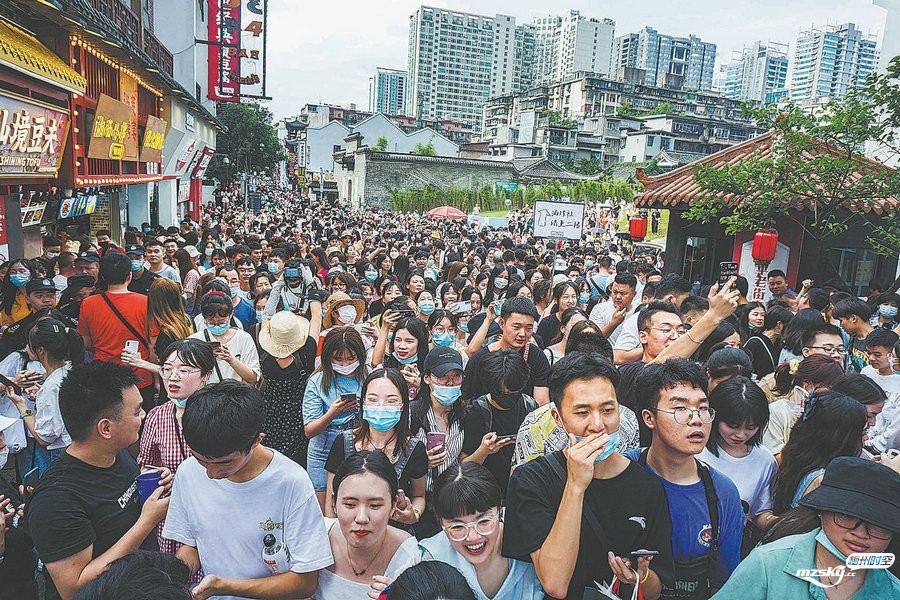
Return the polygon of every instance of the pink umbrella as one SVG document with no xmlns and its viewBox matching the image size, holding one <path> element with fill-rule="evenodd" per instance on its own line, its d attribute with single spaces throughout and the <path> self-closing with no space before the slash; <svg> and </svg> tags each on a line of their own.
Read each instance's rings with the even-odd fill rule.
<svg viewBox="0 0 900 600">
<path fill-rule="evenodd" d="M 448 206 L 441 206 L 430 210 L 426 214 L 426 216 L 436 218 L 459 219 L 466 219 L 468 214 L 456 208 Z"/>
</svg>

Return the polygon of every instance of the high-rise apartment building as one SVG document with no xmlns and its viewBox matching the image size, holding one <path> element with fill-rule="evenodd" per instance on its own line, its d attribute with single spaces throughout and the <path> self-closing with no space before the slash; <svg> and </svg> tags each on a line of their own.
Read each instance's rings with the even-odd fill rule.
<svg viewBox="0 0 900 600">
<path fill-rule="evenodd" d="M 877 68 L 878 60 L 876 36 L 864 34 L 852 23 L 802 30 L 797 40 L 792 70 L 790 97 L 793 102 L 803 104 L 813 104 L 826 99 L 844 97 L 851 89 L 863 87 L 867 75 Z"/>
<path fill-rule="evenodd" d="M 537 19 L 531 23 L 535 37 L 535 84 L 545 84 L 561 80 L 579 71 L 586 71 L 608 76 L 612 74 L 615 22 L 610 19 L 599 20 L 582 16 L 577 10 L 572 10 L 568 16 L 549 16 Z"/>
<path fill-rule="evenodd" d="M 482 107 L 489 97 L 516 92 L 532 84 L 534 64 L 534 33 L 531 27 L 517 25 L 514 17 L 503 15 L 491 17 L 437 8 L 422 6 L 410 17 L 408 59 L 408 84 L 406 96 L 406 114 L 421 119 L 456 120 L 479 126 Z"/>
<path fill-rule="evenodd" d="M 697 36 L 677 37 L 661 34 L 651 27 L 646 27 L 639 32 L 616 37 L 614 49 L 614 72 L 624 69 L 639 69 L 645 71 L 645 85 L 662 86 L 694 90 L 707 90 L 712 89 L 716 54 L 716 44 L 701 41 Z"/>
<path fill-rule="evenodd" d="M 389 115 L 399 115 L 404 114 L 408 73 L 404 70 L 389 69 L 379 67 L 369 81 L 369 112 L 379 112 Z"/>
<path fill-rule="evenodd" d="M 765 102 L 767 94 L 785 88 L 788 69 L 787 44 L 772 42 L 766 44 L 759 41 L 735 54 L 730 62 L 723 67 L 724 75 L 722 83 L 722 90 L 727 97 L 747 101 Z"/>
</svg>

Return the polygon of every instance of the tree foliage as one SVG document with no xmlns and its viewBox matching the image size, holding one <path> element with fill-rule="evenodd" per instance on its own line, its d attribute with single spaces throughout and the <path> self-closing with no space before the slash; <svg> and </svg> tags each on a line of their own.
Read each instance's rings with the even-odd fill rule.
<svg viewBox="0 0 900 600">
<path fill-rule="evenodd" d="M 371 150 L 378 152 L 386 152 L 388 147 L 389 142 L 386 136 L 382 136 L 378 138 L 373 146 L 371 146 Z"/>
<path fill-rule="evenodd" d="M 226 132 L 217 134 L 216 154 L 210 164 L 207 174 L 207 178 L 215 178 L 224 182 L 234 179 L 237 174 L 247 172 L 257 172 L 272 175 L 277 164 L 286 158 L 276 132 L 272 125 L 273 118 L 271 112 L 263 106 L 253 104 L 227 103 L 218 113 L 219 118 L 227 128 Z M 231 163 L 226 166 L 223 160 L 226 155 Z"/>
<path fill-rule="evenodd" d="M 896 82 L 900 71 L 900 56 L 892 61 L 889 73 L 870 76 L 864 89 L 811 110 L 794 105 L 746 108 L 745 112 L 760 126 L 772 131 L 773 144 L 771 153 L 758 152 L 737 163 L 716 166 L 696 165 L 693 174 L 701 189 L 700 197 L 693 200 L 685 218 L 702 222 L 717 221 L 724 226 L 727 235 L 773 227 L 787 220 L 794 221 L 818 247 L 823 256 L 830 241 L 854 225 L 864 225 L 871 231 L 870 242 L 878 252 L 896 255 L 900 250 L 900 230 L 896 213 L 883 220 L 875 209 L 886 199 L 900 198 L 900 173 L 861 156 L 867 143 L 881 143 L 889 154 L 897 154 L 895 130 L 900 124 L 900 85 Z M 723 197 L 750 199 L 735 206 L 722 200 Z"/>
<path fill-rule="evenodd" d="M 433 143 L 434 137 L 433 135 L 426 145 L 420 142 L 416 143 L 411 153 L 411 154 L 423 156 L 436 156 L 437 154 Z"/>
</svg>

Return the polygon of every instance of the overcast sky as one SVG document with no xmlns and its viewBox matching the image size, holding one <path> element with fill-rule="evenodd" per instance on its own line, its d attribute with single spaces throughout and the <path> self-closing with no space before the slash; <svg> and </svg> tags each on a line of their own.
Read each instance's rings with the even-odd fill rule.
<svg viewBox="0 0 900 600">
<path fill-rule="evenodd" d="M 368 79 L 378 66 L 406 69 L 409 17 L 423 3 L 410 0 L 346 0 L 339 2 L 300 0 L 269 0 L 267 93 L 275 99 L 267 104 L 277 119 L 297 114 L 305 103 L 355 104 L 365 110 L 368 103 Z M 636 31 L 649 24 L 661 33 L 680 36 L 691 34 L 718 45 L 718 65 L 728 59 L 734 51 L 757 40 L 769 40 L 793 44 L 800 29 L 829 24 L 854 22 L 864 31 L 881 35 L 886 11 L 873 5 L 870 0 L 731 0 L 726 2 L 713 0 L 636 0 L 602 3 L 596 0 L 569 0 L 550 3 L 536 0 L 435 0 L 427 5 L 487 15 L 501 14 L 514 16 L 521 24 L 548 14 L 562 15 L 575 8 L 587 17 L 612 18 L 616 23 L 616 36 Z"/>
</svg>

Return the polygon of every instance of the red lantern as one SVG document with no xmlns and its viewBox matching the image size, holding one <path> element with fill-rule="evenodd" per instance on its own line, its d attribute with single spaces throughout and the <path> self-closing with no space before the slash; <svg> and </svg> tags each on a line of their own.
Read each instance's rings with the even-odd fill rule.
<svg viewBox="0 0 900 600">
<path fill-rule="evenodd" d="M 751 255 L 755 261 L 769 263 L 774 259 L 778 242 L 778 233 L 774 230 L 768 230 L 764 231 L 758 231 L 754 236 Z"/>
<path fill-rule="evenodd" d="M 648 220 L 646 216 L 636 216 L 631 216 L 629 223 L 629 232 L 632 239 L 637 240 L 643 240 L 646 236 L 648 224 Z"/>
</svg>

